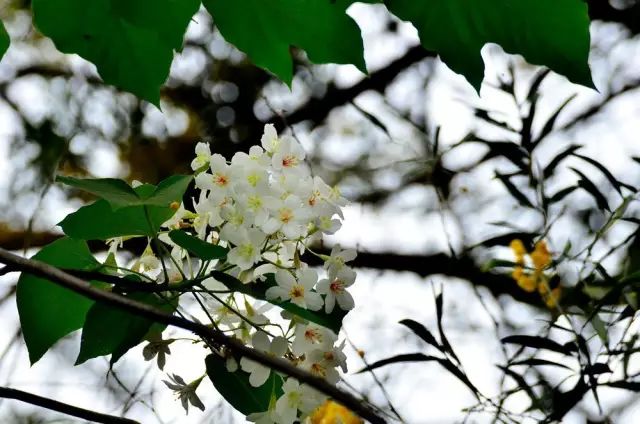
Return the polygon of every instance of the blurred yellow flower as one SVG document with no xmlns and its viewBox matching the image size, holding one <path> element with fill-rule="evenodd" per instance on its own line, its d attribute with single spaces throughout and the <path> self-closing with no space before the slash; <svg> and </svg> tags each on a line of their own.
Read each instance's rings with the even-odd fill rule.
<svg viewBox="0 0 640 424">
<path fill-rule="evenodd" d="M 530 255 L 532 261 L 534 266 L 537 271 L 541 271 L 548 266 L 551 262 L 551 256 L 548 250 L 546 242 L 543 240 L 541 240 L 536 243 L 534 250 Z"/>
<path fill-rule="evenodd" d="M 515 257 L 515 264 L 511 275 L 521 289 L 530 293 L 538 291 L 549 308 L 556 308 L 562 295 L 560 286 L 550 290 L 548 284 L 549 278 L 543 271 L 552 263 L 552 257 L 544 240 L 540 240 L 536 243 L 533 251 L 528 253 L 522 241 L 518 239 L 514 239 L 509 243 Z M 525 257 L 528 255 L 534 267 L 532 271 L 525 271 Z"/>
<path fill-rule="evenodd" d="M 536 290 L 537 286 L 537 280 L 534 278 L 530 276 L 526 275 L 522 275 L 516 280 L 519 287 L 528 292 L 533 292 Z"/>
<path fill-rule="evenodd" d="M 510 247 L 513 251 L 516 257 L 516 261 L 519 262 L 519 259 L 524 260 L 524 256 L 527 252 L 522 241 L 518 239 L 515 239 L 510 242 Z"/>
<path fill-rule="evenodd" d="M 328 399 L 324 404 L 319 407 L 312 415 L 310 420 L 311 424 L 362 424 L 365 422 L 348 409 L 341 405 Z"/>
</svg>

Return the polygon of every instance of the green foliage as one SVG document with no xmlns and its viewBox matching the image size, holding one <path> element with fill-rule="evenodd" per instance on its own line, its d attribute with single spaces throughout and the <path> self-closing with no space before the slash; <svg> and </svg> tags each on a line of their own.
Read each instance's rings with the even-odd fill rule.
<svg viewBox="0 0 640 424">
<path fill-rule="evenodd" d="M 323 310 L 317 311 L 312 311 L 301 307 L 288 301 L 283 302 L 281 301 L 267 299 L 265 292 L 276 284 L 273 274 L 267 274 L 265 281 L 260 281 L 250 284 L 244 284 L 236 278 L 222 272 L 214 271 L 212 274 L 213 277 L 224 284 L 228 288 L 233 291 L 246 294 L 254 298 L 267 301 L 299 317 L 330 329 L 337 334 L 340 330 L 342 326 L 342 321 L 347 313 L 339 308 L 335 308 L 331 314 L 326 314 Z"/>
<path fill-rule="evenodd" d="M 55 180 L 91 193 L 108 201 L 114 210 L 129 206 L 169 206 L 174 202 L 180 202 L 185 191 L 192 180 L 192 176 L 180 175 L 176 175 L 168 178 L 159 183 L 157 187 L 148 184 L 141 186 L 142 188 L 134 189 L 122 180 L 110 178 L 96 179 L 82 179 L 71 177 L 60 176 Z"/>
<path fill-rule="evenodd" d="M 228 249 L 223 247 L 211 244 L 189 234 L 182 230 L 174 230 L 169 232 L 169 236 L 174 243 L 185 249 L 190 253 L 203 260 L 211 260 L 224 258 L 228 252 Z"/>
<path fill-rule="evenodd" d="M 147 319 L 113 307 L 105 304 L 95 303 L 86 315 L 86 319 L 83 327 L 80 352 L 76 361 L 76 365 L 80 364 L 91 358 L 112 354 L 111 363 L 113 364 L 129 350 L 141 342 L 154 324 L 154 322 Z M 135 293 L 124 296 L 129 299 L 144 303 L 169 313 L 174 311 L 178 304 L 169 301 L 150 293 Z"/>
<path fill-rule="evenodd" d="M 132 187 L 128 185 L 124 180 L 110 178 L 98 179 L 81 179 L 72 177 L 58 176 L 55 181 L 71 186 L 75 187 L 93 194 L 106 200 L 110 203 L 114 210 L 127 206 L 131 206 L 139 203 L 140 199 Z"/>
<path fill-rule="evenodd" d="M 129 191 L 130 187 L 122 181 L 109 179 L 89 179 L 85 180 L 65 177 L 58 177 L 59 181 L 66 183 L 106 198 L 97 201 L 80 209 L 64 218 L 59 224 L 67 235 L 76 238 L 86 240 L 104 240 L 115 237 L 124 236 L 143 236 L 154 237 L 158 232 L 162 223 L 169 219 L 175 212 L 172 203 L 181 201 L 184 193 L 191 180 L 192 176 L 173 176 L 161 182 L 157 187 L 150 184 L 144 184 Z"/>
<path fill-rule="evenodd" d="M 207 373 L 213 384 L 220 394 L 237 410 L 246 415 L 267 410 L 273 398 L 279 397 L 283 392 L 282 387 L 283 383 L 282 378 L 272 371 L 266 382 L 260 387 L 252 387 L 249 382 L 249 375 L 243 371 L 239 370 L 233 372 L 229 372 L 226 367 L 226 360 L 215 354 L 207 355 L 205 360 Z"/>
<path fill-rule="evenodd" d="M 384 2 L 395 15 L 414 24 L 418 30 L 422 45 L 427 49 L 438 53 L 443 61 L 454 71 L 462 74 L 478 91 L 485 72 L 479 49 L 489 42 L 498 43 L 508 53 L 521 54 L 531 63 L 544 65 L 578 83 L 589 87 L 593 86 L 588 63 L 590 42 L 587 3 L 581 0 L 498 0 L 488 1 L 466 0 L 428 1 L 402 0 L 388 0 Z"/>
<path fill-rule="evenodd" d="M 160 99 L 160 87 L 167 78 L 173 57 L 173 50 L 181 48 L 183 35 L 189 22 L 201 3 L 197 0 L 94 0 L 90 1 L 76 0 L 33 0 L 34 23 L 41 32 L 52 39 L 59 50 L 66 53 L 75 53 L 94 63 L 104 81 L 128 91 L 158 106 Z"/>
<path fill-rule="evenodd" d="M 358 25 L 344 12 L 353 0 L 316 1 L 318 0 L 283 0 L 275 1 L 253 0 L 203 0 L 204 5 L 212 15 L 215 23 L 226 40 L 247 54 L 255 64 L 270 71 L 283 81 L 290 85 L 293 74 L 293 64 L 290 52 L 292 46 L 303 48 L 307 53 L 310 60 L 315 63 L 332 63 L 355 64 L 361 71 L 366 72 L 363 54 L 363 45 Z"/>
<path fill-rule="evenodd" d="M 16 298 L 22 331 L 32 364 L 38 361 L 50 347 L 60 339 L 83 325 L 87 311 L 92 307 L 93 301 L 47 280 L 24 273 L 20 276 L 17 286 Z M 101 264 L 92 256 L 85 242 L 66 238 L 62 238 L 44 247 L 33 258 L 61 268 L 89 271 L 99 268 Z"/>
<path fill-rule="evenodd" d="M 149 221 L 145 213 L 145 206 L 137 206 L 127 207 L 114 211 L 107 201 L 101 199 L 80 209 L 64 218 L 59 224 L 67 236 L 85 240 L 104 240 L 115 237 L 126 236 L 146 236 L 153 237 L 157 232 L 161 224 L 171 217 L 176 212 L 168 207 L 147 207 Z"/>
<path fill-rule="evenodd" d="M 520 54 L 532 63 L 544 65 L 578 83 L 593 87 L 588 65 L 589 43 L 589 20 L 586 3 L 580 0 L 497 0 L 487 1 L 457 0 L 434 2 L 406 0 L 386 0 L 385 4 L 391 12 L 415 25 L 426 48 L 438 53 L 451 69 L 464 75 L 475 88 L 479 89 L 483 76 L 483 65 L 479 50 L 488 42 L 500 44 L 506 52 Z M 168 76 L 174 50 L 180 50 L 187 25 L 200 6 L 199 0 L 97 0 L 90 2 L 79 0 L 33 0 L 34 23 L 43 34 L 51 38 L 60 51 L 79 55 L 95 64 L 105 83 L 114 85 L 158 106 L 160 99 L 160 88 Z M 293 72 L 292 46 L 304 49 L 312 62 L 351 64 L 366 72 L 361 34 L 357 24 L 345 13 L 354 0 L 319 1 L 315 0 L 202 0 L 224 38 L 247 54 L 255 64 L 271 72 L 287 84 L 291 84 Z M 6 51 L 10 41 L 5 31 L 0 27 L 0 53 Z M 382 3 L 377 0 L 365 0 L 364 3 Z"/>
<path fill-rule="evenodd" d="M 10 44 L 10 38 L 5 28 L 4 24 L 0 21 L 0 58 L 2 58 L 8 49 Z"/>
</svg>

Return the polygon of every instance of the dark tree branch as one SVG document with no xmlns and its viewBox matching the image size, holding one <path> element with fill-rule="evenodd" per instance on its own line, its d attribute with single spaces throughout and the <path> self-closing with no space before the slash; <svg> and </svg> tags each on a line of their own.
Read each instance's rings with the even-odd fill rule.
<svg viewBox="0 0 640 424">
<path fill-rule="evenodd" d="M 411 48 L 401 57 L 390 63 L 385 67 L 373 72 L 361 81 L 347 88 L 338 88 L 332 85 L 323 97 L 317 99 L 313 98 L 305 104 L 276 122 L 275 126 L 279 132 L 291 125 L 305 121 L 312 121 L 317 125 L 321 124 L 333 109 L 351 102 L 359 95 L 367 91 L 372 90 L 383 93 L 386 87 L 404 70 L 416 63 L 430 57 L 435 57 L 435 53 L 429 52 L 419 45 Z"/>
<path fill-rule="evenodd" d="M 130 419 L 104 414 L 81 408 L 41 396 L 15 389 L 4 387 L 0 387 L 0 398 L 13 399 L 72 416 L 93 422 L 107 424 L 140 424 L 139 422 Z"/>
<path fill-rule="evenodd" d="M 250 348 L 234 338 L 230 337 L 219 331 L 198 323 L 176 316 L 167 314 L 147 304 L 137 302 L 114 293 L 97 289 L 93 287 L 87 282 L 43 262 L 24 258 L 0 248 L 0 262 L 19 269 L 24 272 L 46 279 L 95 301 L 118 308 L 160 323 L 184 329 L 197 335 L 214 345 L 227 348 L 231 353 L 240 357 L 246 357 L 272 369 L 281 372 L 310 386 L 332 398 L 362 417 L 373 423 L 385 423 L 384 419 L 379 416 L 362 401 L 322 379 L 296 367 L 286 360 L 273 357 L 263 352 Z"/>
</svg>

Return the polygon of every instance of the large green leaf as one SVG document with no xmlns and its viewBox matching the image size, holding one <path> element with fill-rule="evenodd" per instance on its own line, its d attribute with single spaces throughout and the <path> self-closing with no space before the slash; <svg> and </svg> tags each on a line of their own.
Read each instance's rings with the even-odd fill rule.
<svg viewBox="0 0 640 424">
<path fill-rule="evenodd" d="M 92 307 L 93 301 L 47 280 L 24 273 L 18 279 L 16 297 L 22 331 L 32 364 L 38 361 L 51 346 L 60 339 L 83 325 L 87 311 Z M 80 270 L 97 270 L 101 265 L 92 255 L 87 246 L 86 242 L 66 238 L 62 238 L 42 248 L 33 258 L 61 268 Z"/>
<path fill-rule="evenodd" d="M 115 237 L 126 236 L 145 236 L 152 237 L 157 234 L 161 224 L 167 220 L 175 213 L 174 209 L 149 206 L 134 206 L 122 208 L 114 212 L 107 201 L 101 199 L 80 209 L 64 218 L 59 224 L 67 236 L 85 240 L 104 240 Z M 147 208 L 151 226 L 147 220 L 145 209 Z"/>
<path fill-rule="evenodd" d="M 444 0 L 437 1 L 415 0 L 385 0 L 390 11 L 400 18 L 411 22 L 418 30 L 422 45 L 427 49 L 439 53 L 441 58 L 452 70 L 461 74 L 478 90 L 483 79 L 484 71 L 480 50 L 486 43 L 493 42 L 499 44 L 507 53 L 522 54 L 530 63 L 544 65 L 557 72 L 568 77 L 571 81 L 593 87 L 588 61 L 590 44 L 588 11 L 586 2 L 582 0 Z"/>
<path fill-rule="evenodd" d="M 109 178 L 95 179 L 91 178 L 81 179 L 72 177 L 58 176 L 55 182 L 60 182 L 67 185 L 75 187 L 93 194 L 106 200 L 112 205 L 114 209 L 139 204 L 141 200 L 132 187 L 128 185 L 125 181 L 119 179 Z"/>
<path fill-rule="evenodd" d="M 10 43 L 10 38 L 5 28 L 3 23 L 0 20 L 0 60 L 4 55 L 7 50 L 8 50 Z"/>
<path fill-rule="evenodd" d="M 59 223 L 65 233 L 71 237 L 86 240 L 104 240 L 110 238 L 122 236 L 143 236 L 154 237 L 158 232 L 161 225 L 175 213 L 172 203 L 181 201 L 185 191 L 192 178 L 191 176 L 174 176 L 163 181 L 157 186 L 146 184 L 137 187 L 133 190 L 139 200 L 131 200 L 136 205 L 123 207 L 114 210 L 113 205 L 106 200 L 101 199 L 70 214 Z M 74 182 L 75 186 L 81 187 Z"/>
<path fill-rule="evenodd" d="M 294 46 L 304 49 L 313 63 L 332 63 L 353 64 L 366 73 L 363 55 L 363 45 L 359 28 L 356 24 L 344 11 L 354 0 L 203 0 L 204 4 L 213 17 L 216 25 L 225 39 L 247 54 L 255 64 L 268 70 L 290 85 L 294 69 L 289 47 Z"/>
<path fill-rule="evenodd" d="M 32 4 L 35 24 L 41 32 L 52 39 L 59 50 L 66 53 L 75 53 L 94 63 L 100 75 L 107 84 L 115 85 L 157 105 L 160 99 L 160 87 L 167 78 L 173 57 L 173 50 L 181 47 L 184 33 L 189 21 L 199 8 L 200 0 L 34 0 Z"/>
<path fill-rule="evenodd" d="M 160 182 L 157 187 L 150 184 L 145 184 L 134 189 L 123 180 L 110 178 L 90 178 L 82 179 L 71 177 L 60 176 L 56 178 L 56 181 L 75 187 L 93 194 L 108 201 L 114 210 L 124 207 L 140 205 L 169 206 L 174 202 L 180 202 L 193 177 L 189 175 L 174 175 Z"/>
<path fill-rule="evenodd" d="M 300 307 L 288 301 L 283 302 L 281 301 L 267 299 L 265 294 L 267 289 L 277 284 L 273 274 L 267 274 L 266 280 L 245 284 L 232 276 L 225 273 L 215 271 L 211 274 L 215 279 L 221 282 L 231 290 L 249 295 L 254 298 L 267 301 L 306 320 L 316 323 L 332 330 L 337 334 L 340 330 L 342 325 L 342 321 L 348 312 L 336 307 L 331 314 L 326 314 L 323 310 L 313 311 Z"/>
<path fill-rule="evenodd" d="M 215 354 L 210 354 L 205 359 L 207 374 L 218 391 L 224 398 L 228 402 L 236 409 L 245 415 L 268 410 L 272 397 L 278 398 L 283 392 L 282 387 L 283 383 L 282 378 L 272 371 L 267 381 L 261 387 L 252 387 L 249 382 L 249 376 L 246 372 L 239 370 L 233 372 L 229 372 L 226 367 L 226 360 Z"/>
<path fill-rule="evenodd" d="M 91 308 L 86 315 L 86 319 L 83 327 L 80 352 L 76 361 L 76 365 L 95 357 L 112 354 L 111 363 L 114 363 L 130 349 L 140 343 L 153 325 L 153 321 L 107 305 L 96 303 Z M 130 299 L 148 304 L 166 312 L 173 312 L 177 306 L 175 302 L 171 302 L 151 293 L 134 293 L 125 297 Z"/>
<path fill-rule="evenodd" d="M 229 249 L 206 242 L 189 234 L 182 230 L 174 230 L 168 233 L 172 241 L 192 254 L 204 260 L 210 260 L 224 258 L 227 254 Z"/>
</svg>

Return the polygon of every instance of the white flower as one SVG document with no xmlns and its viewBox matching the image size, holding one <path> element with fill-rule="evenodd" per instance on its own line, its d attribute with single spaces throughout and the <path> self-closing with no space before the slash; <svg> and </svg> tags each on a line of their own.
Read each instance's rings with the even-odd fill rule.
<svg viewBox="0 0 640 424">
<path fill-rule="evenodd" d="M 317 292 L 325 295 L 325 312 L 330 313 L 333 311 L 336 301 L 341 309 L 345 311 L 351 310 L 354 306 L 354 302 L 353 298 L 346 288 L 351 286 L 354 282 L 356 277 L 356 272 L 345 266 L 344 266 L 336 272 L 329 272 L 328 278 L 319 281 L 317 288 Z"/>
<path fill-rule="evenodd" d="M 209 163 L 210 165 L 211 174 L 205 173 L 204 172 L 196 176 L 195 181 L 197 187 L 203 190 L 216 191 L 225 193 L 230 189 L 232 180 L 231 179 L 231 170 L 224 157 L 219 154 L 215 154 L 210 157 Z"/>
<path fill-rule="evenodd" d="M 345 263 L 351 261 L 356 258 L 357 254 L 356 249 L 345 249 L 343 250 L 339 244 L 336 244 L 331 251 L 330 257 L 326 259 L 324 265 L 325 269 L 327 269 L 329 273 L 336 273 L 345 266 Z"/>
<path fill-rule="evenodd" d="M 323 351 L 323 357 L 326 362 L 334 367 L 340 367 L 345 374 L 347 371 L 346 356 L 343 351 L 345 346 L 345 342 L 344 340 L 337 346 L 331 346 L 330 348 Z"/>
<path fill-rule="evenodd" d="M 155 273 L 159 272 L 161 264 L 160 260 L 156 257 L 152 249 L 150 244 L 148 244 L 141 256 L 135 263 L 131 269 L 135 271 L 141 273 Z"/>
<path fill-rule="evenodd" d="M 195 215 L 193 226 L 199 238 L 205 240 L 207 227 L 216 227 L 223 223 L 223 219 L 220 214 L 221 210 L 219 205 L 225 201 L 211 193 L 208 197 L 205 191 L 201 191 L 198 203 L 194 203 Z"/>
<path fill-rule="evenodd" d="M 272 167 L 275 172 L 291 172 L 302 171 L 302 167 L 305 156 L 304 150 L 296 140 L 291 137 L 286 137 L 281 140 L 279 147 L 272 157 Z"/>
<path fill-rule="evenodd" d="M 264 132 L 261 138 L 261 144 L 265 151 L 266 151 L 270 154 L 272 154 L 278 150 L 280 144 L 280 140 L 274 125 L 272 124 L 266 124 L 264 127 Z"/>
<path fill-rule="evenodd" d="M 309 212 L 302 208 L 301 200 L 295 196 L 289 196 L 284 201 L 276 199 L 264 199 L 268 202 L 267 206 L 271 211 L 271 217 L 262 225 L 262 229 L 268 234 L 272 234 L 278 231 L 282 231 L 287 238 L 292 239 L 296 239 L 302 236 L 306 233 L 306 226 L 310 218 Z"/>
<path fill-rule="evenodd" d="M 312 289 L 319 279 L 316 271 L 312 269 L 299 270 L 297 273 L 298 280 L 289 272 L 280 268 L 275 275 L 277 285 L 268 289 L 265 294 L 268 299 L 274 299 L 278 298 L 284 301 L 289 300 L 300 307 L 315 311 L 320 309 L 323 304 L 321 296 L 317 293 L 312 291 Z"/>
<path fill-rule="evenodd" d="M 323 350 L 330 349 L 337 338 L 331 330 L 316 324 L 310 323 L 308 324 L 297 324 L 295 330 L 295 338 L 292 347 L 293 352 L 297 355 L 305 354 L 315 349 L 321 349 Z"/>
<path fill-rule="evenodd" d="M 306 354 L 305 359 L 301 366 L 315 376 L 326 379 L 330 384 L 337 384 L 340 379 L 339 373 L 335 368 L 335 361 L 331 355 L 328 359 L 325 355 L 326 352 L 319 349 L 316 349 Z"/>
<path fill-rule="evenodd" d="M 267 334 L 261 331 L 257 331 L 252 338 L 252 344 L 254 348 L 261 351 L 277 357 L 281 357 L 287 352 L 288 342 L 284 337 L 274 337 L 272 341 L 269 341 Z M 243 371 L 250 373 L 249 381 L 252 387 L 261 387 L 267 380 L 271 372 L 270 368 L 243 356 L 240 361 L 240 365 Z"/>
<path fill-rule="evenodd" d="M 235 197 L 240 211 L 239 213 L 242 213 L 242 221 L 260 227 L 264 225 L 269 218 L 269 209 L 266 207 L 269 202 L 268 193 L 268 189 L 262 190 L 255 190 L 247 189 L 242 191 Z"/>
<path fill-rule="evenodd" d="M 235 246 L 229 252 L 226 259 L 231 263 L 236 265 L 243 270 L 249 269 L 261 259 L 261 249 L 266 237 L 262 231 L 254 228 L 247 229 L 243 227 L 239 227 L 236 229 L 225 225 L 220 234 L 221 238 L 230 241 Z"/>
<path fill-rule="evenodd" d="M 199 169 L 209 164 L 211 157 L 211 153 L 210 148 L 208 143 L 198 142 L 195 149 L 196 157 L 191 163 L 191 167 L 194 171 Z"/>
<path fill-rule="evenodd" d="M 322 403 L 322 395 L 318 396 L 316 391 L 305 385 L 298 384 L 298 381 L 292 378 L 288 378 L 282 386 L 284 393 L 276 402 L 275 410 L 280 419 L 279 424 L 291 424 L 296 421 L 298 414 L 298 409 L 304 413 L 309 413 Z"/>
</svg>

